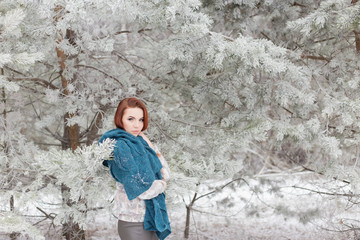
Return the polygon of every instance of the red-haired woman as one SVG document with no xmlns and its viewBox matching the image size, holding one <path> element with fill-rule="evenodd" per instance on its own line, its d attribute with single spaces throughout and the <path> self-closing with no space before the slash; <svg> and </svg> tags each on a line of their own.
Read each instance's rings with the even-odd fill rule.
<svg viewBox="0 0 360 240">
<path fill-rule="evenodd" d="M 115 198 L 114 214 L 118 221 L 118 229 L 119 235 L 122 240 L 154 240 L 158 238 L 165 239 L 171 232 L 171 230 L 166 208 L 164 192 L 167 186 L 166 182 L 169 178 L 169 168 L 165 160 L 159 152 L 142 132 L 148 127 L 148 113 L 144 104 L 136 98 L 126 98 L 119 103 L 114 119 L 115 124 L 117 128 L 109 131 L 104 134 L 98 142 L 101 142 L 108 138 L 116 140 L 114 148 L 113 155 L 111 160 L 106 160 L 102 163 L 110 169 L 111 174 L 117 183 L 117 188 Z"/>
</svg>

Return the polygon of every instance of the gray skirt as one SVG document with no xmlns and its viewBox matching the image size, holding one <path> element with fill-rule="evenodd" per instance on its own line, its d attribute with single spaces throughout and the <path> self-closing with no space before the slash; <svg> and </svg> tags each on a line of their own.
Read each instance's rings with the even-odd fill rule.
<svg viewBox="0 0 360 240">
<path fill-rule="evenodd" d="M 146 231 L 144 228 L 143 222 L 129 222 L 118 220 L 118 232 L 121 240 L 158 240 L 156 233 L 151 231 Z"/>
</svg>

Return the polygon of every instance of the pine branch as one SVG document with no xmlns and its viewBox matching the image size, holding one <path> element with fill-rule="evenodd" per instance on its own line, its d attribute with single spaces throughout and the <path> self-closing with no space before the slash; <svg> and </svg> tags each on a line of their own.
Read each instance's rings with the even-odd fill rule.
<svg viewBox="0 0 360 240">
<path fill-rule="evenodd" d="M 123 85 L 120 80 L 113 76 L 100 69 L 93 66 L 86 65 L 80 64 L 76 64 L 78 65 L 74 65 L 74 67 L 79 68 L 87 68 L 92 69 L 97 71 L 114 80 L 118 83 L 123 87 Z"/>
<path fill-rule="evenodd" d="M 67 143 L 68 141 L 62 137 L 57 133 L 56 134 L 51 131 L 48 127 L 44 127 L 44 131 L 45 129 L 47 133 L 48 132 L 47 136 L 50 136 L 63 143 Z M 46 134 L 45 132 L 44 134 Z"/>
<path fill-rule="evenodd" d="M 215 128 L 203 126 L 194 124 L 191 124 L 180 120 L 174 119 L 169 119 L 172 121 L 180 123 L 191 126 L 200 128 L 204 129 L 213 130 L 226 130 L 228 129 L 220 128 Z"/>
<path fill-rule="evenodd" d="M 133 31 L 127 30 L 124 30 L 120 31 L 117 32 L 113 34 L 115 35 L 119 35 L 125 33 L 133 33 Z M 138 33 L 142 33 L 148 31 L 152 31 L 152 29 L 143 28 L 145 29 L 141 29 L 136 32 Z"/>
<path fill-rule="evenodd" d="M 284 109 L 284 110 L 292 115 L 294 115 L 294 113 L 288 109 L 282 106 L 280 107 Z M 278 104 L 279 106 L 281 105 L 279 104 Z"/>
<path fill-rule="evenodd" d="M 146 73 L 146 69 L 134 63 L 129 60 L 124 56 L 119 53 L 120 52 L 114 51 L 115 55 L 119 57 L 122 60 L 126 62 L 137 72 L 141 74 L 151 81 L 152 81 L 151 77 Z"/>
<path fill-rule="evenodd" d="M 45 211 L 38 207 L 35 208 L 37 209 L 42 213 L 44 214 L 46 218 L 52 219 L 56 218 L 55 217 L 51 215 L 55 213 L 51 213 L 49 214 L 45 212 Z"/>
<path fill-rule="evenodd" d="M 53 133 L 48 127 L 44 127 L 44 128 L 50 135 L 51 136 L 63 143 L 67 143 L 66 139 L 62 138 L 58 133 L 56 134 Z M 31 104 L 33 108 L 35 114 L 38 119 L 41 120 L 41 117 L 36 110 L 35 106 L 34 105 L 32 100 L 31 103 Z M 30 99 L 31 101 L 31 98 Z"/>
<path fill-rule="evenodd" d="M 45 95 L 44 92 L 38 90 L 38 89 L 25 85 L 23 82 L 18 84 L 20 85 L 22 89 L 26 89 L 32 92 L 33 93 L 38 95 L 39 96 L 43 96 Z"/>
<path fill-rule="evenodd" d="M 132 31 L 126 30 L 121 30 L 123 31 L 119 31 L 115 33 L 113 34 L 115 35 L 119 35 L 125 33 L 132 33 Z"/>
<path fill-rule="evenodd" d="M 7 115 L 5 114 L 10 113 L 16 111 L 11 109 L 6 111 L 5 110 L 1 113 L 0 114 L 3 115 Z M 25 104 L 22 106 L 27 106 L 32 104 L 36 102 L 35 101 L 31 101 L 31 102 Z"/>
<path fill-rule="evenodd" d="M 352 198 L 353 197 L 360 197 L 360 194 L 345 193 L 327 192 L 316 190 L 311 189 L 303 187 L 299 187 L 295 185 L 294 185 L 291 187 L 298 189 L 306 190 L 307 191 L 320 194 L 323 195 L 335 196 L 348 197 Z"/>
<path fill-rule="evenodd" d="M 300 166 L 305 170 L 308 171 L 315 173 L 316 173 L 323 176 L 324 174 L 324 173 L 317 171 L 313 169 L 309 168 L 304 165 L 301 164 Z M 347 184 L 351 184 L 351 182 L 347 180 L 341 179 L 336 178 L 338 177 L 333 177 L 334 180 L 337 180 L 343 182 Z M 287 154 L 285 156 L 292 162 L 297 165 L 298 165 L 298 161 L 297 163 L 292 157 Z"/>
<path fill-rule="evenodd" d="M 121 59 L 129 63 L 133 68 L 138 69 L 143 71 L 147 70 L 145 68 L 141 67 L 138 65 L 134 63 L 129 60 L 124 56 L 118 52 L 116 51 L 114 51 L 115 55 L 117 56 Z"/>
<path fill-rule="evenodd" d="M 37 145 L 53 146 L 63 146 L 60 144 L 53 144 L 49 143 L 35 142 Z"/>
<path fill-rule="evenodd" d="M 86 145 L 90 145 L 95 139 L 97 135 L 99 127 L 100 129 L 102 124 L 103 123 L 101 123 L 103 119 L 104 113 L 110 106 L 109 104 L 105 105 L 101 105 L 100 107 L 100 110 L 95 114 L 90 124 L 87 128 L 87 129 L 82 132 L 79 134 L 79 138 L 82 139 L 86 136 L 87 138 Z"/>
<path fill-rule="evenodd" d="M 26 75 L 25 74 L 18 71 L 14 69 L 7 66 L 4 66 L 4 68 L 11 71 L 23 76 L 26 77 Z"/>
<path fill-rule="evenodd" d="M 234 179 L 233 180 L 227 183 L 220 187 L 215 189 L 215 190 L 209 192 L 198 197 L 193 199 L 193 203 L 194 202 L 204 197 L 208 196 L 217 192 L 218 192 L 223 189 L 227 186 L 233 183 L 234 182 L 242 180 L 245 181 L 242 177 Z"/>
<path fill-rule="evenodd" d="M 328 58 L 321 56 L 307 55 L 303 54 L 302 53 L 301 58 L 306 59 L 319 60 L 329 62 L 331 61 L 331 58 Z"/>
<path fill-rule="evenodd" d="M 332 37 L 324 39 L 314 41 L 314 43 L 318 43 L 331 40 L 335 39 L 335 37 Z"/>
<path fill-rule="evenodd" d="M 264 36 L 267 40 L 272 41 L 269 36 L 267 36 L 264 32 L 260 32 L 260 34 Z"/>
<path fill-rule="evenodd" d="M 352 129 L 346 128 L 344 128 L 344 130 L 348 130 L 352 132 L 353 134 L 358 133 L 358 132 Z M 328 128 L 335 129 L 338 127 L 330 125 L 329 124 Z"/>
<path fill-rule="evenodd" d="M 50 219 L 52 223 L 51 224 L 49 228 L 53 225 L 53 222 L 55 218 L 58 215 L 54 213 L 47 214 L 49 213 L 46 213 L 45 211 L 38 207 L 36 207 L 40 212 L 44 214 L 45 215 L 41 217 L 45 217 L 43 219 L 39 221 L 32 225 L 36 225 L 48 219 Z"/>
<path fill-rule="evenodd" d="M 360 230 L 360 228 L 355 227 L 353 226 L 349 226 L 348 224 L 349 228 L 347 229 L 333 229 L 322 227 L 320 228 L 322 229 L 330 232 L 343 233 L 354 231 L 356 231 Z M 342 224 L 341 222 L 340 220 L 340 224 Z M 346 224 L 345 226 L 347 226 Z"/>
<path fill-rule="evenodd" d="M 28 77 L 16 78 L 8 77 L 8 80 L 11 81 L 17 82 L 18 81 L 30 81 L 34 82 L 39 85 L 44 87 L 54 89 L 52 90 L 60 89 L 54 85 L 46 80 L 40 78 Z"/>
<path fill-rule="evenodd" d="M 14 112 L 14 110 L 4 110 L 4 111 L 0 113 L 0 114 L 5 116 L 6 115 L 9 113 Z"/>
<path fill-rule="evenodd" d="M 9 171 L 14 171 L 27 172 L 38 173 L 38 171 L 29 169 L 12 168 L 5 168 L 1 170 L 5 173 L 11 172 Z"/>
<path fill-rule="evenodd" d="M 141 29 L 136 32 L 141 33 L 148 31 L 152 31 L 152 29 L 143 28 L 145 29 Z"/>
<path fill-rule="evenodd" d="M 299 3 L 298 2 L 294 2 L 293 5 L 294 6 L 299 6 L 300 7 L 307 8 L 307 6 Z"/>
<path fill-rule="evenodd" d="M 106 208 L 104 207 L 95 207 L 93 208 L 87 208 L 86 210 L 87 212 L 101 210 Z"/>
<path fill-rule="evenodd" d="M 218 214 L 214 213 L 201 210 L 194 208 L 192 208 L 193 211 L 198 212 L 202 214 L 206 214 L 218 217 L 224 217 L 226 218 L 233 217 L 240 213 L 241 211 L 242 210 L 235 212 L 237 213 L 234 213 L 230 215 Z"/>
<path fill-rule="evenodd" d="M 79 134 L 79 139 L 83 139 L 91 130 L 95 125 L 96 127 L 96 124 L 95 123 L 97 118 L 100 113 L 101 115 L 101 112 L 97 112 L 94 116 L 88 128 L 87 128 Z"/>
<path fill-rule="evenodd" d="M 175 139 L 166 133 L 162 130 L 158 123 L 155 123 L 155 124 L 161 133 L 165 136 L 172 140 L 183 148 L 185 149 L 189 149 L 192 152 L 197 153 L 200 157 L 201 155 L 202 154 L 198 151 L 194 149 L 179 142 Z"/>
</svg>

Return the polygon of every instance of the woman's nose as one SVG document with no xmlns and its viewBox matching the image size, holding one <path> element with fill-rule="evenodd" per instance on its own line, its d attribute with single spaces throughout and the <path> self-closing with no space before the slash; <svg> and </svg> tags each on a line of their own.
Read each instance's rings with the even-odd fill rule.
<svg viewBox="0 0 360 240">
<path fill-rule="evenodd" d="M 136 121 L 135 120 L 134 127 L 139 127 L 139 123 L 140 122 Z"/>
</svg>

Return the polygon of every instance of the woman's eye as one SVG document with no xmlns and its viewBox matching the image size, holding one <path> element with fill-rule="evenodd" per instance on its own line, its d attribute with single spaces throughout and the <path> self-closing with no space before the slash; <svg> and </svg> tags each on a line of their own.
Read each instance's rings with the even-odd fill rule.
<svg viewBox="0 0 360 240">
<path fill-rule="evenodd" d="M 141 122 L 145 121 L 143 120 L 145 119 L 140 119 Z"/>
<path fill-rule="evenodd" d="M 132 121 L 134 119 L 132 118 L 128 118 L 129 121 Z"/>
</svg>

